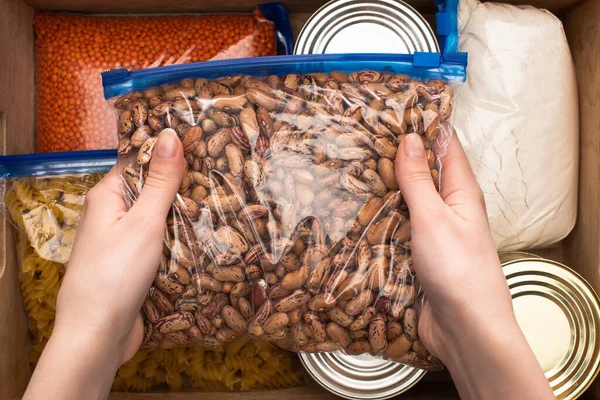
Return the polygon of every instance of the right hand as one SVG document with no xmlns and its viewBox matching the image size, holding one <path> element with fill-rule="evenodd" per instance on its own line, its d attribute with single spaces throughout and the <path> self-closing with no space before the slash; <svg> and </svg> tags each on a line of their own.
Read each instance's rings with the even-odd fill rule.
<svg viewBox="0 0 600 400">
<path fill-rule="evenodd" d="M 442 168 L 441 191 L 440 195 L 434 186 L 421 139 L 415 134 L 410 134 L 401 142 L 396 161 L 396 174 L 400 188 L 410 211 L 411 223 L 411 248 L 416 274 L 425 295 L 419 319 L 418 330 L 421 339 L 430 352 L 441 360 L 449 370 L 462 399 L 554 399 L 553 394 L 544 375 L 515 318 L 511 298 L 488 225 L 483 195 L 471 171 L 465 155 L 455 134 L 451 138 L 445 155 L 441 160 Z"/>
<path fill-rule="evenodd" d="M 411 246 L 415 270 L 425 297 L 419 321 L 419 336 L 431 353 L 444 361 L 449 357 L 447 351 L 467 328 L 476 328 L 478 324 L 499 323 L 516 323 L 511 298 L 488 225 L 483 195 L 472 173 L 465 155 L 455 134 L 450 138 L 446 154 L 441 159 L 441 193 L 437 192 L 431 177 L 422 141 L 416 134 L 410 134 L 401 142 L 396 161 L 396 175 L 401 191 L 410 211 L 412 237 Z"/>
</svg>

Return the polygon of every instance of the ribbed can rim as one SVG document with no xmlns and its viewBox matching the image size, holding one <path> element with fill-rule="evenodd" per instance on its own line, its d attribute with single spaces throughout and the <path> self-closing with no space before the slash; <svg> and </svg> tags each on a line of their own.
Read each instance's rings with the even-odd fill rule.
<svg viewBox="0 0 600 400">
<path fill-rule="evenodd" d="M 330 51 L 331 43 L 341 35 L 346 34 L 348 28 L 358 24 L 371 24 L 381 30 L 385 30 L 405 46 L 406 51 L 401 51 L 391 48 L 384 52 L 390 53 L 439 52 L 439 46 L 434 31 L 420 13 L 416 11 L 413 7 L 401 0 L 332 0 L 321 7 L 311 16 L 299 34 L 294 50 L 294 54 L 312 54 L 335 53 L 340 51 Z M 365 41 L 369 40 L 368 33 L 365 37 Z"/>
<path fill-rule="evenodd" d="M 502 265 L 513 300 L 523 296 L 539 296 L 556 304 L 564 313 L 569 323 L 571 334 L 568 350 L 562 359 L 545 373 L 557 399 L 572 400 L 582 395 L 595 379 L 600 369 L 600 339 L 598 335 L 600 327 L 600 300 L 592 287 L 576 272 L 565 265 L 524 252 L 521 257 L 514 252 L 509 255 L 501 254 Z"/>
<path fill-rule="evenodd" d="M 300 353 L 300 359 L 305 368 L 316 382 L 337 396 L 352 400 L 361 399 L 387 399 L 403 393 L 412 387 L 424 377 L 426 371 L 367 355 L 352 356 L 339 352 L 332 353 Z"/>
</svg>

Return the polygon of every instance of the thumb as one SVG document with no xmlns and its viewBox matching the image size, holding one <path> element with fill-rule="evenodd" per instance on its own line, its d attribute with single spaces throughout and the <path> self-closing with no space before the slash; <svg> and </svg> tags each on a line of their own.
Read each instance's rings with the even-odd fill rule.
<svg viewBox="0 0 600 400">
<path fill-rule="evenodd" d="M 143 214 L 141 217 L 151 215 L 154 220 L 165 221 L 180 186 L 184 171 L 184 166 L 183 151 L 181 143 L 175 132 L 171 129 L 165 129 L 160 133 L 157 141 L 154 147 L 147 177 L 138 199 L 130 211 L 135 215 Z"/>
<path fill-rule="evenodd" d="M 427 216 L 443 206 L 443 202 L 440 197 L 434 185 L 422 140 L 417 134 L 411 133 L 401 142 L 400 147 L 396 157 L 396 178 L 403 197 L 408 205 L 411 216 L 422 215 Z"/>
</svg>

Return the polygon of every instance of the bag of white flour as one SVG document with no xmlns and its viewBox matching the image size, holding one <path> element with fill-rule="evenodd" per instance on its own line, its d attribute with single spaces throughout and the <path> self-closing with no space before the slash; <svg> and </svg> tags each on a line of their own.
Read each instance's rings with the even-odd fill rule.
<svg viewBox="0 0 600 400">
<path fill-rule="evenodd" d="M 568 44 L 560 20 L 546 10 L 493 3 L 481 3 L 477 0 L 461 0 L 459 7 L 459 50 L 469 52 L 468 78 L 459 98 L 455 121 L 456 128 L 472 168 L 485 196 L 491 229 L 498 249 L 503 251 L 526 249 L 551 245 L 568 235 L 575 223 L 577 208 L 579 118 L 576 75 Z"/>
</svg>

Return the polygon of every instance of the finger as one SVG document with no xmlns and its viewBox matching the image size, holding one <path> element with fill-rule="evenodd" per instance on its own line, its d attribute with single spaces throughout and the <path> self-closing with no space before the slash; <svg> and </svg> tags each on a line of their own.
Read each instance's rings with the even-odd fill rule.
<svg viewBox="0 0 600 400">
<path fill-rule="evenodd" d="M 99 182 L 87 193 L 82 214 L 82 218 L 100 218 L 104 224 L 111 224 L 121 219 L 127 210 L 121 189 L 116 164 L 100 182 Z"/>
<path fill-rule="evenodd" d="M 447 145 L 444 156 L 441 159 L 443 179 L 441 181 L 441 194 L 443 199 L 447 202 L 458 193 L 462 192 L 461 196 L 465 194 L 470 196 L 479 197 L 480 189 L 471 169 L 466 156 L 456 134 L 453 134 L 449 140 L 445 141 Z"/>
<path fill-rule="evenodd" d="M 155 146 L 147 177 L 138 199 L 130 211 L 132 218 L 140 218 L 147 221 L 150 218 L 155 221 L 159 221 L 164 222 L 180 186 L 184 170 L 183 149 L 180 141 L 173 130 L 168 129 L 161 132 Z"/>
<path fill-rule="evenodd" d="M 455 132 L 453 134 L 451 128 L 447 129 L 448 134 L 442 143 L 438 143 L 439 146 L 445 147 L 437 149 L 439 153 L 445 154 L 440 158 L 441 166 L 441 194 L 444 201 L 454 213 L 464 219 L 471 219 L 475 217 L 487 220 L 484 197 L 471 169 L 466 156 Z"/>
<path fill-rule="evenodd" d="M 443 209 L 444 205 L 435 187 L 431 176 L 431 172 L 428 164 L 426 154 L 421 138 L 417 134 L 411 133 L 401 143 L 396 158 L 396 178 L 402 194 L 408 206 L 412 217 L 420 215 L 427 216 L 434 212 L 437 214 Z"/>
</svg>

